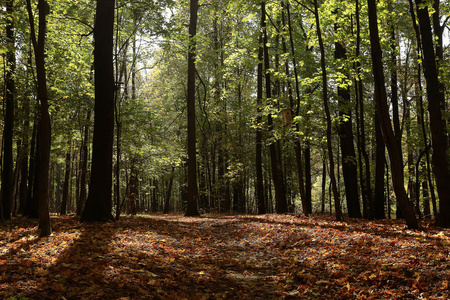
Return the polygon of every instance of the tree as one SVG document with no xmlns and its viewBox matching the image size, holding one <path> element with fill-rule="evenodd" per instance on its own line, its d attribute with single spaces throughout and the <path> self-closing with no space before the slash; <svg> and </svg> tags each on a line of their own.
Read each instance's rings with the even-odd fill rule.
<svg viewBox="0 0 450 300">
<path fill-rule="evenodd" d="M 357 174 L 356 155 L 354 145 L 352 122 L 351 105 L 349 88 L 347 84 L 343 83 L 338 85 L 339 114 L 340 118 L 339 130 L 343 176 L 344 180 L 348 214 L 350 218 L 361 218 L 361 214 L 358 191 L 357 179 Z M 335 42 L 335 57 L 336 59 L 345 61 L 347 57 L 345 47 L 339 42 Z"/>
<path fill-rule="evenodd" d="M 272 177 L 275 191 L 276 211 L 278 213 L 287 213 L 287 206 L 285 186 L 281 164 L 281 156 L 279 156 L 279 140 L 275 141 L 272 141 L 269 146 Z M 272 91 L 270 71 L 270 61 L 268 49 L 268 42 L 266 24 L 266 16 L 265 1 L 261 1 L 261 28 L 263 36 L 263 56 L 265 76 L 265 83 L 266 99 L 272 99 Z M 269 130 L 273 131 L 273 120 L 272 113 L 268 113 L 268 122 Z"/>
<path fill-rule="evenodd" d="M 310 167 L 310 149 L 308 145 L 305 150 L 305 180 L 303 180 L 303 170 L 302 149 L 300 140 L 296 140 L 294 145 L 297 167 L 299 189 L 300 193 L 303 211 L 306 216 L 312 213 L 311 188 Z M 292 57 L 292 62 L 295 82 L 296 106 L 296 113 L 298 116 L 300 109 L 300 96 L 299 79 L 297 67 L 297 60 L 295 55 L 295 51 L 291 18 L 289 3 L 282 2 L 283 10 L 287 11 L 287 24 L 289 32 L 289 40 Z M 289 81 L 288 80 L 289 89 L 290 105 L 291 109 L 294 109 L 294 101 Z M 289 63 L 286 59 L 286 75 L 289 76 Z M 299 126 L 296 127 L 297 131 Z M 285 19 L 283 16 L 283 22 Z M 283 51 L 287 53 L 287 50 Z"/>
<path fill-rule="evenodd" d="M 385 164 L 386 159 L 385 150 L 385 144 L 381 130 L 380 123 L 379 125 L 378 111 L 375 111 L 374 121 L 375 133 L 375 178 L 374 195 L 372 203 L 371 211 L 369 215 L 364 217 L 368 218 L 383 219 L 385 218 Z"/>
<path fill-rule="evenodd" d="M 422 61 L 427 88 L 428 107 L 430 118 L 431 141 L 433 150 L 432 157 L 432 162 L 440 204 L 440 212 L 439 221 L 442 227 L 450 227 L 450 163 L 448 153 L 449 148 L 447 131 L 444 118 L 442 114 L 442 105 L 445 101 L 444 92 L 440 84 L 437 65 L 436 64 L 436 57 L 431 29 L 431 25 L 427 3 L 420 0 L 416 0 L 417 17 L 420 29 L 423 57 Z M 440 51 L 438 46 L 438 53 Z"/>
<path fill-rule="evenodd" d="M 188 52 L 188 72 L 187 95 L 187 118 L 188 134 L 187 138 L 188 166 L 188 178 L 187 197 L 186 216 L 195 216 L 199 215 L 197 207 L 198 196 L 197 177 L 196 143 L 195 104 L 195 81 L 196 73 L 195 69 L 196 45 L 197 23 L 198 7 L 198 0 L 191 0 L 190 5 L 189 41 Z"/>
<path fill-rule="evenodd" d="M 7 44 L 5 84 L 5 112 L 3 138 L 3 168 L 1 190 L 2 188 L 1 211 L 1 219 L 8 220 L 11 218 L 11 214 L 13 199 L 13 140 L 14 118 L 14 107 L 15 85 L 15 73 L 16 65 L 15 61 L 14 16 L 14 0 L 6 0 L 6 11 L 7 15 L 6 20 L 6 38 Z"/>
<path fill-rule="evenodd" d="M 69 198 L 69 185 L 71 169 L 71 146 L 69 146 L 69 150 L 66 152 L 65 165 L 65 173 L 64 178 L 63 193 L 60 212 L 61 215 L 66 215 L 67 213 L 67 205 Z"/>
<path fill-rule="evenodd" d="M 314 0 L 314 11 L 316 27 L 318 37 L 321 56 L 320 61 L 321 61 L 322 81 L 322 87 L 323 101 L 326 117 L 326 129 L 327 147 L 329 159 L 330 171 L 329 171 L 334 199 L 335 203 L 335 209 L 336 219 L 340 222 L 343 218 L 340 205 L 340 197 L 336 182 L 334 161 L 332 143 L 332 124 L 330 111 L 328 103 L 328 91 L 327 84 L 328 86 L 327 76 L 325 56 L 325 51 L 321 31 L 319 15 L 318 8 L 318 1 Z"/>
<path fill-rule="evenodd" d="M 404 185 L 403 169 L 401 148 L 398 147 L 398 143 L 391 124 L 387 102 L 387 98 L 384 77 L 382 59 L 382 53 L 378 31 L 377 16 L 377 9 L 375 0 L 368 0 L 369 23 L 371 52 L 373 70 L 375 85 L 375 99 L 378 118 L 385 143 L 387 148 L 390 159 L 393 185 L 397 200 L 409 228 L 414 229 L 419 227 L 412 204 L 409 200 Z"/>
<path fill-rule="evenodd" d="M 262 112 L 263 84 L 263 35 L 260 31 L 259 38 L 258 56 L 257 77 L 257 112 L 256 121 L 257 125 L 255 139 L 256 153 L 256 185 L 257 211 L 258 214 L 266 214 L 266 209 L 264 193 L 263 171 L 262 160 L 262 131 L 261 127 L 262 117 Z"/>
<path fill-rule="evenodd" d="M 364 99 L 361 60 L 361 33 L 360 10 L 360 1 L 356 0 L 355 3 L 356 39 L 355 56 L 357 60 L 354 67 L 356 72 L 355 81 L 355 94 L 357 106 L 356 118 L 357 128 L 358 162 L 360 169 L 360 183 L 363 202 L 363 218 L 372 218 L 371 207 L 373 198 L 371 184 L 371 172 L 369 156 L 366 147 L 366 135 L 364 113 Z M 384 200 L 383 202 L 383 209 L 384 207 Z M 364 162 L 364 169 L 363 166 L 363 160 Z"/>
<path fill-rule="evenodd" d="M 94 38 L 95 42 L 94 57 L 95 105 L 92 163 L 92 167 L 88 198 L 81 216 L 81 221 L 102 221 L 115 220 L 111 214 L 112 204 L 112 167 L 113 145 L 114 123 L 114 95 L 115 89 L 113 63 L 113 44 L 114 10 L 115 0 L 97 0 L 96 15 L 96 19 L 94 29 Z"/>
<path fill-rule="evenodd" d="M 39 219 L 40 237 L 51 235 L 51 227 L 49 211 L 49 171 L 51 143 L 51 127 L 49 111 L 47 83 L 45 61 L 45 48 L 46 26 L 46 16 L 49 12 L 49 4 L 44 0 L 38 0 L 38 13 L 39 17 L 38 28 L 38 36 L 36 37 L 34 25 L 34 19 L 30 0 L 27 0 L 27 8 L 30 26 L 32 44 L 34 49 L 37 78 L 37 94 L 40 106 L 40 114 L 38 136 L 38 166 L 36 175 L 37 183 L 35 191 L 37 195 L 39 211 Z"/>
</svg>

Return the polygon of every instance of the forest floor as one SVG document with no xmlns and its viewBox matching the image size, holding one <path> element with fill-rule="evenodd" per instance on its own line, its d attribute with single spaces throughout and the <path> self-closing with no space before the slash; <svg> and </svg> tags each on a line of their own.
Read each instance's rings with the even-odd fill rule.
<svg viewBox="0 0 450 300">
<path fill-rule="evenodd" d="M 52 217 L 54 232 L 49 238 L 37 239 L 37 221 L 19 218 L 0 224 L 0 299 L 13 299 L 450 299 L 450 231 L 424 224 L 420 231 L 407 230 L 404 224 L 394 221 L 373 222 L 353 219 L 346 222 L 336 222 L 329 217 L 320 216 L 274 215 L 253 216 L 245 215 L 206 215 L 196 218 L 173 215 L 161 215 L 122 217 L 118 222 L 103 224 L 82 224 L 74 217 Z"/>
</svg>

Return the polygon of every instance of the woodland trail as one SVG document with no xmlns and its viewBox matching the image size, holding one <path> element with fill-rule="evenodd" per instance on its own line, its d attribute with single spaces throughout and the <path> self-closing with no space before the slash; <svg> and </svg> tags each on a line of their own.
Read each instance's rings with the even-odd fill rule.
<svg viewBox="0 0 450 300">
<path fill-rule="evenodd" d="M 53 217 L 54 234 L 47 238 L 37 239 L 36 221 L 18 218 L 6 223 L 0 223 L 0 298 L 5 299 L 450 299 L 450 231 L 423 224 L 422 232 L 407 230 L 403 224 L 393 221 L 376 222 L 360 220 L 337 222 L 325 216 L 269 215 L 258 216 L 242 215 L 206 215 L 195 219 L 172 214 L 144 216 L 122 217 L 119 222 L 103 224 L 80 224 L 75 217 Z"/>
</svg>

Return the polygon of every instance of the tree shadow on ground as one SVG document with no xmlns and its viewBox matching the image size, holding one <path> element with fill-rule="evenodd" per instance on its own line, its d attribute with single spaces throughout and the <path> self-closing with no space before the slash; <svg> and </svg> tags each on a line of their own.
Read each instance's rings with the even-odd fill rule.
<svg viewBox="0 0 450 300">
<path fill-rule="evenodd" d="M 294 226 L 306 228 L 310 228 L 333 229 L 344 232 L 349 232 L 362 233 L 384 237 L 399 237 L 399 235 L 416 239 L 420 236 L 423 239 L 434 241 L 440 238 L 432 235 L 438 233 L 444 229 L 435 226 L 431 226 L 425 221 L 422 222 L 422 228 L 415 230 L 409 230 L 401 220 L 378 220 L 354 219 L 349 219 L 343 222 L 337 222 L 331 218 L 324 220 L 323 216 L 318 217 L 313 215 L 308 217 L 295 215 L 291 215 L 299 220 L 292 219 L 290 222 L 278 220 L 275 218 L 271 218 L 270 215 L 255 216 L 251 215 L 242 215 L 240 219 L 244 222 L 252 222 L 270 224 L 276 224 L 290 226 Z M 427 235 L 418 233 L 429 233 Z M 279 215 L 271 215 L 274 216 L 281 216 Z"/>
<path fill-rule="evenodd" d="M 411 264 L 408 260 L 408 254 L 416 254 L 416 248 L 404 249 L 395 253 L 394 265 L 387 261 L 383 266 L 375 259 L 386 257 L 395 247 L 376 244 L 367 245 L 364 239 L 351 244 L 345 244 L 349 239 L 344 232 L 327 226 L 327 220 L 322 220 L 322 227 L 315 227 L 320 220 L 312 221 L 312 228 L 306 224 L 292 224 L 290 218 L 267 219 L 251 216 L 236 216 L 188 218 L 173 215 L 169 216 L 154 215 L 149 217 L 124 217 L 116 223 L 100 224 L 81 224 L 76 221 L 56 223 L 60 252 L 46 265 L 38 261 L 22 260 L 7 262 L 10 268 L 18 270 L 6 279 L 0 276 L 0 297 L 6 298 L 20 294 L 31 299 L 240 299 L 283 299 L 290 298 L 313 299 L 352 299 L 356 297 L 371 299 L 408 297 L 413 295 L 413 289 L 425 291 L 439 290 L 443 273 L 427 271 L 426 267 L 429 262 L 421 258 Z M 47 244 L 55 249 L 55 241 L 50 237 Z M 55 251 L 47 248 L 42 254 L 43 258 L 49 256 L 48 251 Z M 2 281 L 9 287 L 2 292 Z M 396 292 L 394 296 L 384 292 Z M 440 294 L 431 292 L 427 296 Z M 63 247 L 65 238 L 68 244 Z"/>
<path fill-rule="evenodd" d="M 104 273 L 107 263 L 104 257 L 108 250 L 108 245 L 116 232 L 116 226 L 112 224 L 79 224 L 73 219 L 68 221 L 69 225 L 63 223 L 55 224 L 58 228 L 52 236 L 36 240 L 35 246 L 25 248 L 19 257 L 12 257 L 3 265 L 0 283 L 0 297 L 6 298 L 19 296 L 31 299 L 88 299 L 106 289 L 104 277 Z M 78 232 L 77 237 L 69 236 L 72 232 L 75 226 Z"/>
</svg>

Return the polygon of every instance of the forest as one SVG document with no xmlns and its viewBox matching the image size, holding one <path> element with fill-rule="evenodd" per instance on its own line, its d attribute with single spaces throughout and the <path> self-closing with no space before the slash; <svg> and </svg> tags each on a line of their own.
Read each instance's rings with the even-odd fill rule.
<svg viewBox="0 0 450 300">
<path fill-rule="evenodd" d="M 123 214 L 183 212 L 193 216 L 203 213 L 226 213 L 255 214 L 273 213 L 332 214 L 339 221 L 345 218 L 404 219 L 409 228 L 419 228 L 419 219 L 431 219 L 443 227 L 450 227 L 450 175 L 448 90 L 448 3 L 414 1 L 350 1 L 343 6 L 335 1 L 151 1 L 6 1 L 2 2 L 2 86 L 1 217 L 5 221 L 17 216 L 39 218 L 42 237 L 51 233 L 50 214 L 75 214 L 85 221 L 104 221 L 118 219 Z"/>
<path fill-rule="evenodd" d="M 303 297 L 307 299 L 326 298 L 333 294 L 338 299 L 420 298 L 443 299 L 449 296 L 450 190 L 449 28 L 450 8 L 448 1 L 406 0 L 279 0 L 5 0 L 1 2 L 0 80 L 2 84 L 0 122 L 1 153 L 0 296 L 6 299 L 107 299 L 116 286 L 118 298 L 141 299 L 243 299 Z M 152 287 L 143 290 L 139 282 Z"/>
</svg>

